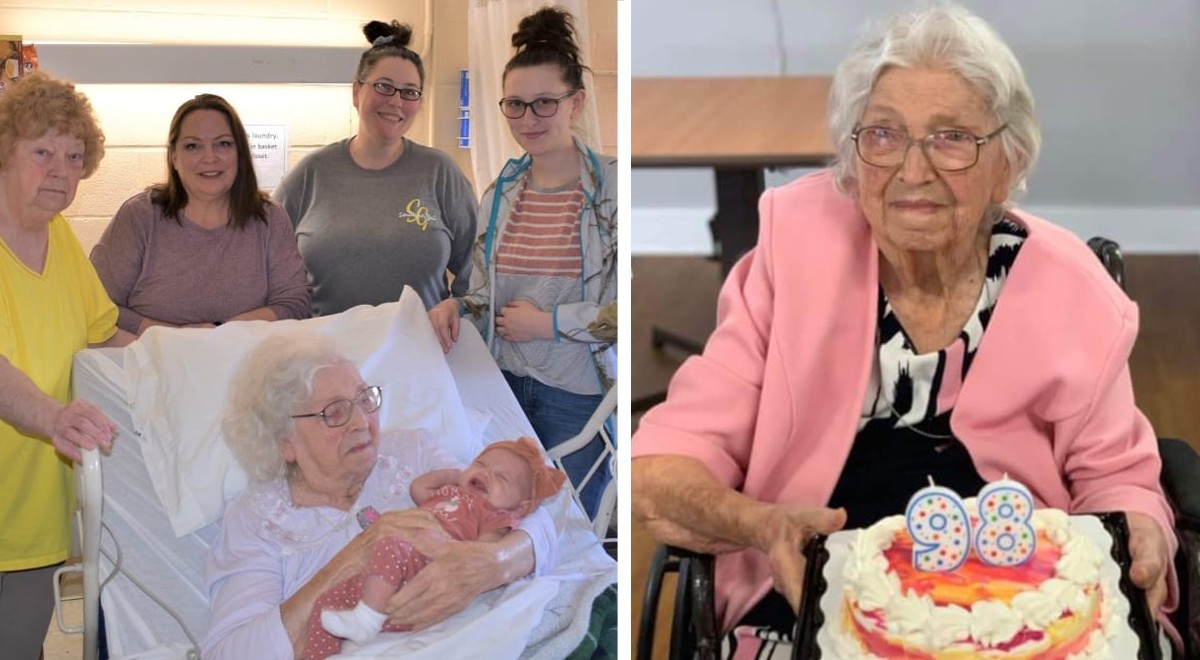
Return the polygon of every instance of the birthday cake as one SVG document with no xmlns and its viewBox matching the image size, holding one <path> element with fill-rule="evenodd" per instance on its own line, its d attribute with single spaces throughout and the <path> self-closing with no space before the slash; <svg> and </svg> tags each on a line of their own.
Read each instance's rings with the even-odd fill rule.
<svg viewBox="0 0 1200 660">
<path fill-rule="evenodd" d="M 923 507 L 910 504 L 907 516 L 892 516 L 856 533 L 842 567 L 843 588 L 839 614 L 831 616 L 834 657 L 850 660 L 861 658 L 921 658 L 925 659 L 1014 658 L 1077 660 L 1112 657 L 1109 643 L 1119 624 L 1112 605 L 1120 595 L 1110 571 L 1101 571 L 1107 559 L 1093 539 L 1075 528 L 1066 513 L 1055 509 L 1026 510 L 1024 517 L 995 519 L 995 499 L 980 497 L 954 502 L 926 499 Z M 980 517 L 976 502 L 985 502 L 985 515 Z"/>
</svg>

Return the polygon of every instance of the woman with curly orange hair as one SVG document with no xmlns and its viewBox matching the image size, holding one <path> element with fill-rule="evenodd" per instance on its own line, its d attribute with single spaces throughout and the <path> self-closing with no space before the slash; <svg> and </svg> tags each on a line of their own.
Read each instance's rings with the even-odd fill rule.
<svg viewBox="0 0 1200 660">
<path fill-rule="evenodd" d="M 69 384 L 73 353 L 88 346 L 121 346 L 133 338 L 116 327 L 117 313 L 62 212 L 73 200 L 80 180 L 93 174 L 104 153 L 104 138 L 87 99 L 70 84 L 38 71 L 20 77 L 0 98 L 0 465 L 4 465 L 4 478 L 0 479 L 0 645 L 7 659 L 38 658 L 53 603 L 51 574 L 69 554 L 72 495 L 72 460 L 80 461 L 82 449 L 109 448 L 116 428 L 97 407 L 83 401 L 70 401 Z"/>
</svg>

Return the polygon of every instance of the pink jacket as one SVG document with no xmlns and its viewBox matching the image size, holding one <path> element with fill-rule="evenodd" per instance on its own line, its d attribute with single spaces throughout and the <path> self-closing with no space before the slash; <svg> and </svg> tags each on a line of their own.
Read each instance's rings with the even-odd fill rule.
<svg viewBox="0 0 1200 660">
<path fill-rule="evenodd" d="M 766 192 L 760 203 L 761 228 L 757 247 L 738 262 L 723 286 L 718 307 L 718 323 L 702 354 L 686 361 L 672 380 L 667 401 L 646 414 L 632 442 L 632 455 L 681 454 L 700 459 L 721 482 L 758 500 L 826 505 L 848 455 L 856 432 L 874 349 L 878 279 L 878 251 L 868 226 L 853 200 L 835 191 L 831 174 L 826 170 Z M 1073 512 L 1138 511 L 1157 519 L 1175 552 L 1173 517 L 1159 486 L 1160 461 L 1153 429 L 1135 405 L 1127 362 L 1138 328 L 1136 306 L 1118 288 L 1089 249 L 1068 231 L 1018 210 L 1011 213 L 1029 232 L 1009 276 L 950 419 L 985 481 L 1000 479 L 1004 473 L 1028 486 L 1039 504 Z M 717 610 L 728 629 L 771 589 L 771 573 L 765 554 L 748 549 L 717 558 Z M 1177 586 L 1172 568 L 1168 606 L 1174 608 Z"/>
</svg>

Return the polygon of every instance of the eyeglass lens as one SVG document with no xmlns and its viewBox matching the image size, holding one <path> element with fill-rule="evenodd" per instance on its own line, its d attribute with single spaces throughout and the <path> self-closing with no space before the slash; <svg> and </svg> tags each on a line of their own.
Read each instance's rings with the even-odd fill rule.
<svg viewBox="0 0 1200 660">
<path fill-rule="evenodd" d="M 501 111 L 507 118 L 518 119 L 524 117 L 527 108 L 532 110 L 535 115 L 544 119 L 555 115 L 562 100 L 572 95 L 571 93 L 559 98 L 541 98 L 528 102 L 517 99 L 505 99 L 500 102 Z"/>
<path fill-rule="evenodd" d="M 914 140 L 903 132 L 881 127 L 867 127 L 860 130 L 856 142 L 859 156 L 869 164 L 880 167 L 895 167 L 903 162 L 911 145 L 917 142 L 935 168 L 946 171 L 962 170 L 973 166 L 978 159 L 979 147 L 976 136 L 964 131 L 941 131 Z"/>
<path fill-rule="evenodd" d="M 352 406 L 357 405 L 364 413 L 369 414 L 378 410 L 381 405 L 381 388 L 377 386 L 371 386 L 360 392 L 353 400 L 343 399 L 331 403 L 322 410 L 322 418 L 329 427 L 340 427 L 349 422 L 352 415 Z"/>
<path fill-rule="evenodd" d="M 415 101 L 420 100 L 422 96 L 422 92 L 418 89 L 406 87 L 398 87 L 386 82 L 380 81 L 371 84 L 374 90 L 381 95 L 388 96 L 398 95 L 403 99 L 409 101 Z"/>
</svg>

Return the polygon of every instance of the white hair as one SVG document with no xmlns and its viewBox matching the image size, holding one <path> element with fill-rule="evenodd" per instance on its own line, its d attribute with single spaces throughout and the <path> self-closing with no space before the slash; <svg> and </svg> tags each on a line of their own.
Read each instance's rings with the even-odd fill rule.
<svg viewBox="0 0 1200 660">
<path fill-rule="evenodd" d="M 294 430 L 294 422 L 291 418 L 294 408 L 312 396 L 314 376 L 320 369 L 349 361 L 340 353 L 332 340 L 317 335 L 281 334 L 264 339 L 244 357 L 231 382 L 229 403 L 221 427 L 226 442 L 250 478 L 255 481 L 264 481 L 287 476 L 289 468 L 282 457 L 281 444 Z"/>
<path fill-rule="evenodd" d="M 1013 199 L 1025 192 L 1027 178 L 1037 158 L 1041 140 L 1040 129 L 1034 114 L 1034 100 L 1022 70 L 1013 53 L 994 30 L 982 19 L 959 6 L 944 4 L 897 16 L 868 31 L 839 65 L 835 73 L 829 99 L 829 135 L 835 148 L 834 173 L 839 190 L 848 191 L 855 179 L 856 148 L 850 137 L 861 118 L 874 85 L 882 73 L 891 67 L 943 67 L 959 75 L 982 96 L 998 125 L 1009 125 L 997 137 L 1009 166 L 1009 198 Z"/>
</svg>

